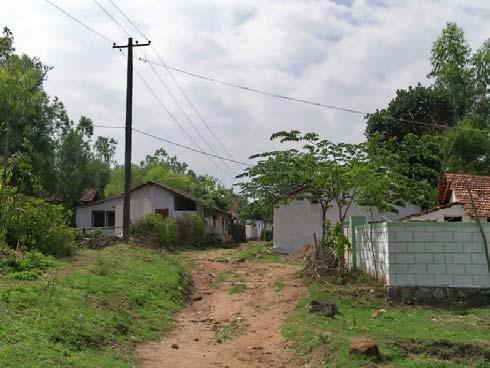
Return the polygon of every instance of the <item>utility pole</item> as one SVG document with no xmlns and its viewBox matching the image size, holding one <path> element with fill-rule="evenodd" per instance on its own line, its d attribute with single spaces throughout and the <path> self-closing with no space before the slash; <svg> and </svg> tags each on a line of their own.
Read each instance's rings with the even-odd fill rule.
<svg viewBox="0 0 490 368">
<path fill-rule="evenodd" d="M 151 40 L 144 44 L 139 44 L 137 40 L 135 44 L 133 44 L 133 39 L 130 37 L 127 45 L 119 45 L 113 44 L 113 48 L 121 49 L 128 48 L 127 74 L 126 109 L 125 136 L 125 179 L 124 186 L 123 209 L 123 241 L 127 242 L 129 238 L 130 210 L 131 171 L 132 130 L 132 108 L 133 86 L 133 47 L 150 46 Z"/>
</svg>

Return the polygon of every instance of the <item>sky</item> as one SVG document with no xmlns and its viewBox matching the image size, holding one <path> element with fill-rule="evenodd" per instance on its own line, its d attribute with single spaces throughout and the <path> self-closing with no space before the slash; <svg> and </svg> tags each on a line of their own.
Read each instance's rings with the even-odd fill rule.
<svg viewBox="0 0 490 368">
<path fill-rule="evenodd" d="M 448 21 L 454 21 L 462 28 L 471 47 L 476 50 L 490 35 L 490 1 L 484 0 L 399 0 L 152 0 L 113 0 L 152 42 L 153 47 L 135 49 L 135 56 L 159 62 L 157 52 L 167 65 L 222 80 L 292 97 L 368 112 L 385 107 L 398 89 L 421 83 L 427 86 L 432 44 Z M 283 130 L 313 131 L 332 141 L 358 143 L 364 140 L 365 121 L 363 116 L 269 97 L 195 78 L 155 66 L 156 74 L 149 64 L 134 60 L 135 68 L 158 97 L 153 95 L 138 76 L 134 75 L 133 127 L 174 142 L 194 147 L 196 142 L 204 151 L 230 157 L 205 126 L 172 79 L 174 77 L 211 130 L 235 160 L 252 164 L 249 155 L 288 147 L 269 140 L 272 133 Z M 38 57 L 53 68 L 44 84 L 48 94 L 59 97 L 64 103 L 71 119 L 76 121 L 83 115 L 90 117 L 96 125 L 123 126 L 125 121 L 126 59 L 110 42 L 92 33 L 43 0 L 0 0 L 0 26 L 8 26 L 14 34 L 16 51 Z M 133 133 L 133 162 L 138 163 L 161 146 L 184 162 L 196 173 L 214 175 L 229 187 L 238 180 L 233 177 L 242 172 L 245 166 L 232 163 L 225 165 L 220 161 L 164 143 L 153 138 Z M 93 0 L 50 0 L 110 40 L 120 44 L 127 43 L 127 35 Z M 95 134 L 114 137 L 119 143 L 115 159 L 121 164 L 124 160 L 124 132 L 120 129 L 96 128 Z M 140 43 L 145 41 L 108 0 L 97 0 Z M 181 111 L 160 80 L 165 83 L 185 113 Z"/>
</svg>

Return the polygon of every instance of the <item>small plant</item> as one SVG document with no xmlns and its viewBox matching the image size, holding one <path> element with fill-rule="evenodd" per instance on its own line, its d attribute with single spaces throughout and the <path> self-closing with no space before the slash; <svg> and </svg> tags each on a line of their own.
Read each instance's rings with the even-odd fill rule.
<svg viewBox="0 0 490 368">
<path fill-rule="evenodd" d="M 102 229 L 96 228 L 98 229 L 95 229 L 86 233 L 85 236 L 87 238 L 93 238 L 98 239 L 103 237 L 104 235 L 104 233 Z"/>
<path fill-rule="evenodd" d="M 282 277 L 279 277 L 273 284 L 272 286 L 275 291 L 279 292 L 283 290 L 286 286 Z"/>
<path fill-rule="evenodd" d="M 0 260 L 0 273 L 10 279 L 23 280 L 34 280 L 47 269 L 53 266 L 58 262 L 52 257 L 43 255 L 41 252 L 35 251 L 30 252 L 26 252 L 20 255 L 14 254 L 10 255 L 10 256 Z"/>
<path fill-rule="evenodd" d="M 229 293 L 232 294 L 240 293 L 246 290 L 247 289 L 247 285 L 243 283 L 239 283 L 232 285 L 229 290 Z"/>
<path fill-rule="evenodd" d="M 269 242 L 273 240 L 273 231 L 271 230 L 262 229 L 261 231 L 260 238 L 263 241 Z"/>
<path fill-rule="evenodd" d="M 237 319 L 228 324 L 222 325 L 215 325 L 214 328 L 215 333 L 214 338 L 215 342 L 219 343 L 223 343 L 227 340 L 230 340 L 237 337 L 243 333 L 245 329 L 245 325 L 241 319 Z"/>
</svg>

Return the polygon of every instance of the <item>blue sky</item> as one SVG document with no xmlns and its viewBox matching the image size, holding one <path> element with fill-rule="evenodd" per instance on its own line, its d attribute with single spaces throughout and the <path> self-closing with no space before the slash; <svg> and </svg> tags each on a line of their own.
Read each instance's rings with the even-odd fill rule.
<svg viewBox="0 0 490 368">
<path fill-rule="evenodd" d="M 456 21 L 464 30 L 471 46 L 477 49 L 490 34 L 490 2 L 485 0 L 464 1 L 400 0 L 385 1 L 349 0 L 280 0 L 211 0 L 207 1 L 171 0 L 114 0 L 150 38 L 167 64 L 224 80 L 300 98 L 367 111 L 384 107 L 398 89 L 421 82 L 426 85 L 431 45 L 447 21 Z M 18 0 L 0 2 L 0 24 L 10 27 L 14 33 L 18 50 L 40 58 L 54 68 L 49 74 L 45 89 L 65 103 L 70 117 L 76 121 L 83 113 L 99 124 L 121 125 L 124 121 L 125 77 L 126 61 L 107 42 L 96 37 L 42 0 Z M 249 155 L 280 147 L 268 139 L 274 131 L 289 129 L 314 131 L 333 141 L 362 142 L 365 123 L 361 116 L 304 105 L 253 94 L 178 74 L 174 74 L 208 124 L 236 159 L 248 162 Z M 188 145 L 192 143 L 135 76 L 134 101 L 134 126 L 165 138 Z M 90 0 L 52 0 L 112 40 L 121 43 L 128 37 Z M 207 148 L 174 103 L 148 65 L 136 63 L 136 67 L 181 124 L 202 147 Z M 188 163 L 196 172 L 216 175 L 228 186 L 235 181 L 219 170 L 207 158 L 164 144 L 166 149 Z M 160 77 L 165 81 L 207 141 L 221 154 L 226 155 L 200 121 L 165 71 L 159 69 Z M 133 156 L 136 163 L 163 144 L 151 138 L 135 135 Z M 99 0 L 127 29 L 131 28 L 107 0 Z M 110 135 L 123 142 L 123 131 L 97 129 L 96 134 Z M 155 53 L 147 48 L 148 58 L 157 60 Z M 122 143 L 116 158 L 123 161 Z M 237 174 L 241 168 L 234 164 L 233 169 Z"/>
</svg>

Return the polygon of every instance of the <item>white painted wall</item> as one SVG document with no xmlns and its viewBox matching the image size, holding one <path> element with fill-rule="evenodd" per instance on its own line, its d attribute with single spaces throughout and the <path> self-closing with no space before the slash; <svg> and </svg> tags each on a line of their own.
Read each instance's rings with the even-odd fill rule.
<svg viewBox="0 0 490 368">
<path fill-rule="evenodd" d="M 322 221 L 321 206 L 318 204 L 313 204 L 306 200 L 294 200 L 288 204 L 279 206 L 274 209 L 273 220 L 273 238 L 274 250 L 288 253 L 297 249 L 306 244 L 314 242 L 313 232 L 320 241 L 322 230 Z M 376 211 L 371 220 L 369 212 L 353 204 L 350 207 L 345 219 L 347 223 L 350 216 L 365 216 L 371 221 L 386 219 L 395 220 L 413 213 L 420 212 L 420 207 L 413 205 L 408 205 L 407 207 L 399 208 L 399 214 L 392 213 L 380 214 Z M 338 221 L 338 207 L 334 205 L 327 210 L 326 216 L 332 224 Z"/>
<path fill-rule="evenodd" d="M 450 207 L 442 208 L 432 212 L 415 216 L 411 216 L 409 220 L 420 220 L 444 222 L 444 217 L 457 217 L 461 216 L 463 221 L 470 221 L 472 220 L 470 216 L 465 215 L 464 207 L 459 204 L 455 204 Z"/>
<path fill-rule="evenodd" d="M 444 287 L 490 287 L 490 274 L 488 273 L 482 236 L 477 224 L 472 222 L 449 223 L 445 222 L 390 222 L 386 223 L 358 226 L 356 230 L 356 253 L 358 267 L 373 275 L 374 270 L 371 253 L 371 244 L 369 240 L 368 226 L 373 226 L 373 244 L 376 250 L 374 259 L 382 272 L 382 278 L 388 286 L 421 286 Z M 486 223 L 483 226 L 487 239 L 490 239 L 490 224 Z"/>
<path fill-rule="evenodd" d="M 189 214 L 196 213 L 196 211 L 176 211 L 174 208 L 174 198 L 175 194 L 155 185 L 145 185 L 131 192 L 130 217 L 131 220 L 139 218 L 150 213 L 155 213 L 156 209 L 169 209 L 169 217 L 181 217 L 185 214 Z M 115 211 L 115 235 L 122 235 L 123 196 L 106 201 L 77 208 L 76 213 L 76 226 L 79 228 L 90 228 L 92 225 L 92 211 Z"/>
</svg>

